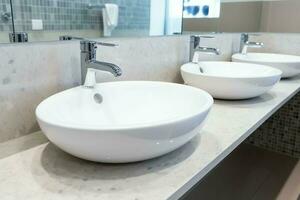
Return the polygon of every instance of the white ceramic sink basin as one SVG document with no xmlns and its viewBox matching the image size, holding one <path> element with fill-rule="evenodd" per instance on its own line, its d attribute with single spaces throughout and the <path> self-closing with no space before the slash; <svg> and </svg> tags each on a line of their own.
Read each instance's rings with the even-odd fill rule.
<svg viewBox="0 0 300 200">
<path fill-rule="evenodd" d="M 283 72 L 282 77 L 283 78 L 287 78 L 296 76 L 300 74 L 300 56 L 287 55 L 281 54 L 260 53 L 249 53 L 245 54 L 236 54 L 232 56 L 232 60 L 235 62 L 243 62 L 259 64 L 267 65 L 278 69 L 282 71 Z"/>
<path fill-rule="evenodd" d="M 118 82 L 96 84 L 96 89 L 88 89 L 81 86 L 56 94 L 43 101 L 36 109 L 36 115 L 41 128 L 50 141 L 65 151 L 73 155 L 83 159 L 99 162 L 114 163 L 124 163 L 144 160 L 163 155 L 180 147 L 186 143 L 198 134 L 209 111 L 213 103 L 213 99 L 207 92 L 188 86 L 177 84 L 158 82 L 134 81 Z"/>
<path fill-rule="evenodd" d="M 232 100 L 253 98 L 254 97 L 259 96 L 269 90 L 280 80 L 282 72 L 280 70 L 266 66 L 260 65 L 243 63 L 223 62 L 200 62 L 198 63 L 189 63 L 182 66 L 181 69 L 182 76 L 186 84 L 203 89 L 210 93 L 214 98 L 223 99 L 228 99 Z"/>
</svg>

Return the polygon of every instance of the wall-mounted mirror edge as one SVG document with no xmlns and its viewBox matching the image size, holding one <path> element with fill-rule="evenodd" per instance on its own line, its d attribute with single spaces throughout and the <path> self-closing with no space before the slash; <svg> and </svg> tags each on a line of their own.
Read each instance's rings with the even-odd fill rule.
<svg viewBox="0 0 300 200">
<path fill-rule="evenodd" d="M 75 0 L 71 1 L 61 0 L 27 1 L 13 0 L 0 0 L 1 7 L 0 8 L 0 14 L 13 16 L 9 18 L 14 22 L 8 29 L 9 32 L 13 32 L 17 42 L 22 41 L 26 42 L 47 41 L 57 41 L 61 35 L 69 35 L 88 38 L 117 37 L 137 37 L 166 35 L 181 34 L 182 26 L 182 10 L 183 0 L 116 0 L 112 1 L 108 0 Z M 0 42 L 8 43 L 9 33 L 3 32 L 0 36 Z M 4 27 L 3 19 L 0 23 L 0 31 Z M 1 12 L 1 8 L 6 9 Z M 21 38 L 26 38 L 22 40 L 17 40 Z M 7 10 L 12 12 L 6 13 Z"/>
<path fill-rule="evenodd" d="M 300 27 L 297 21 L 300 17 L 298 13 L 300 6 L 300 1 L 296 0 L 219 0 L 209 1 L 222 6 L 209 7 L 208 0 L 116 0 L 112 1 L 106 0 L 76 0 L 72 1 L 60 0 L 47 0 L 34 2 L 17 0 L 0 0 L 0 14 L 1 18 L 0 27 L 0 43 L 5 44 L 9 44 L 9 40 L 23 41 L 31 43 L 42 42 L 57 42 L 62 35 L 68 35 L 87 38 L 93 40 L 106 40 L 106 38 L 142 38 L 168 36 L 189 35 L 201 33 L 206 34 L 239 34 L 245 32 L 250 33 L 273 34 L 296 34 L 300 33 Z M 266 29 L 257 29 L 268 20 L 262 20 L 260 16 L 267 15 L 272 17 L 272 23 L 268 24 L 267 28 L 274 31 L 265 31 Z M 260 13 L 259 15 L 253 15 L 253 11 Z M 289 18 L 289 23 L 284 22 Z M 245 15 L 249 21 L 245 21 Z M 214 7 L 216 12 L 212 12 Z M 268 9 L 263 8 L 265 5 Z M 264 13 L 267 9 L 268 13 Z M 251 21 L 252 25 L 248 25 Z"/>
</svg>

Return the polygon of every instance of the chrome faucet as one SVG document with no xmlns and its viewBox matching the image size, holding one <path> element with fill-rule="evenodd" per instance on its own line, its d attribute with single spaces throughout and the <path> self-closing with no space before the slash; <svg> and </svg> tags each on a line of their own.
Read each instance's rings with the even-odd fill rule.
<svg viewBox="0 0 300 200">
<path fill-rule="evenodd" d="M 120 76 L 122 75 L 122 71 L 120 67 L 112 63 L 97 61 L 96 58 L 97 45 L 105 46 L 110 47 L 114 47 L 119 46 L 115 44 L 99 42 L 87 40 L 83 38 L 79 37 L 67 36 L 60 36 L 60 40 L 81 40 L 80 42 L 81 56 L 81 77 L 82 85 L 83 85 L 88 88 L 93 88 L 96 83 L 96 72 L 90 70 L 92 69 L 110 72 L 112 74 L 116 77 Z M 85 80 L 88 76 L 89 80 Z M 93 72 L 92 75 L 88 73 Z"/>
<path fill-rule="evenodd" d="M 250 42 L 249 39 L 250 34 L 249 34 L 247 33 L 242 33 L 241 38 L 240 49 L 240 53 L 245 54 L 247 54 L 248 48 L 262 48 L 264 45 L 264 43 L 258 42 Z M 252 35 L 258 35 L 256 34 L 251 34 Z"/>
<path fill-rule="evenodd" d="M 213 36 L 208 36 L 192 35 L 190 41 L 190 60 L 192 63 L 195 53 L 196 52 L 200 52 L 211 53 L 216 55 L 220 55 L 220 50 L 217 48 L 213 48 L 204 46 L 200 46 L 200 44 L 201 38 L 205 38 L 209 39 L 216 38 Z"/>
<path fill-rule="evenodd" d="M 80 43 L 81 47 L 81 72 L 82 84 L 87 87 L 94 87 L 90 85 L 87 85 L 86 81 L 86 77 L 88 72 L 88 69 L 93 69 L 110 72 L 112 74 L 116 77 L 120 76 L 122 75 L 122 71 L 120 67 L 114 64 L 105 62 L 97 61 L 96 59 L 96 55 L 97 45 L 99 45 L 113 47 L 117 46 L 118 45 L 107 43 L 98 42 L 86 40 L 82 40 Z"/>
</svg>

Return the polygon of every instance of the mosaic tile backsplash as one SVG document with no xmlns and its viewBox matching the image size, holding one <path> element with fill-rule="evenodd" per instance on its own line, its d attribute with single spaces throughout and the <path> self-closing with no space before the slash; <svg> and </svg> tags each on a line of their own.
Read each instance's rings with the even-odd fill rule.
<svg viewBox="0 0 300 200">
<path fill-rule="evenodd" d="M 13 0 L 13 5 L 15 20 L 15 26 L 17 31 L 27 31 L 32 30 L 32 19 L 39 19 L 43 20 L 44 31 L 45 30 L 102 30 L 102 13 L 100 9 L 89 9 L 88 5 L 104 5 L 104 3 L 114 3 L 119 5 L 119 24 L 116 30 L 131 29 L 149 29 L 150 13 L 150 0 Z M 1 11 L 5 12 L 10 9 L 9 0 L 0 0 Z M 0 24 L 0 31 L 6 30 L 11 32 L 11 27 L 2 21 Z"/>
<path fill-rule="evenodd" d="M 0 0 L 0 16 L 1 14 L 0 21 L 0 31 L 11 31 L 12 29 L 11 13 L 10 15 L 11 10 L 10 1 L 8 0 Z"/>
<path fill-rule="evenodd" d="M 299 93 L 293 98 L 285 105 L 270 118 L 258 129 L 248 138 L 246 142 L 262 148 L 266 149 L 290 156 L 300 158 L 300 93 Z"/>
</svg>

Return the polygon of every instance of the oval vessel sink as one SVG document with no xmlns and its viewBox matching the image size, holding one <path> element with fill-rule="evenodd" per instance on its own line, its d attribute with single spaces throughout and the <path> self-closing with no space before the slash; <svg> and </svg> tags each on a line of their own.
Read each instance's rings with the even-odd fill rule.
<svg viewBox="0 0 300 200">
<path fill-rule="evenodd" d="M 281 71 L 267 66 L 251 64 L 242 63 L 224 62 L 201 62 L 197 63 L 189 63 L 182 66 L 181 69 L 182 76 L 186 84 L 203 89 L 210 93 L 214 98 L 234 100 L 251 98 L 259 96 L 269 90 L 280 80 L 282 72 Z"/>
<path fill-rule="evenodd" d="M 267 65 L 278 69 L 282 71 L 283 72 L 282 77 L 283 78 L 288 78 L 296 76 L 300 74 L 300 56 L 287 55 L 281 54 L 261 53 L 249 53 L 245 54 L 236 54 L 232 56 L 232 60 L 235 62 L 245 62 L 250 63 Z"/>
<path fill-rule="evenodd" d="M 183 85 L 177 84 L 158 82 L 130 81 L 124 82 L 114 82 L 97 84 L 95 89 L 88 89 L 81 86 L 56 94 L 43 101 L 36 109 L 36 115 L 41 128 L 50 141 L 63 150 L 77 157 L 84 159 L 98 162 L 115 163 L 122 163 L 139 161 L 153 158 L 170 152 L 182 146 L 198 134 L 209 111 L 213 103 L 212 97 L 206 92 L 199 89 Z"/>
</svg>

